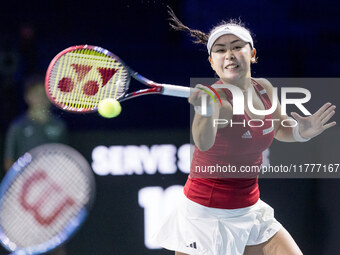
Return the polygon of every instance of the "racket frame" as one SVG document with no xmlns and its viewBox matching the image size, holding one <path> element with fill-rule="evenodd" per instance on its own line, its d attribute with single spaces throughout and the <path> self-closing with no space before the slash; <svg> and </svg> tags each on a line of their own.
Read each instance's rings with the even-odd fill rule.
<svg viewBox="0 0 340 255">
<path fill-rule="evenodd" d="M 89 213 L 95 199 L 95 183 L 94 176 L 90 175 L 89 178 L 91 187 L 93 192 L 89 192 L 90 196 L 87 203 L 66 225 L 62 231 L 46 242 L 38 245 L 18 249 L 15 243 L 11 241 L 3 230 L 1 220 L 0 223 L 0 242 L 7 251 L 11 252 L 11 254 L 26 255 L 41 254 L 52 250 L 58 247 L 72 237 L 83 224 Z M 33 157 L 45 148 L 52 146 L 72 153 L 77 155 L 77 158 L 80 158 L 88 164 L 87 162 L 79 152 L 72 148 L 66 145 L 54 143 L 50 144 L 47 144 L 37 147 L 21 156 L 13 165 L 9 170 L 3 179 L 0 185 L 0 211 L 3 204 L 3 196 L 11 186 L 16 177 L 32 162 Z"/>
<path fill-rule="evenodd" d="M 46 96 L 47 94 L 49 100 L 60 109 L 72 112 L 79 113 L 94 112 L 98 110 L 98 106 L 90 108 L 83 109 L 79 108 L 73 108 L 65 105 L 59 102 L 51 95 L 50 90 L 49 82 L 51 77 L 51 73 L 54 66 L 59 59 L 64 55 L 72 51 L 78 50 L 85 49 L 93 50 L 99 52 L 120 62 L 124 68 L 126 68 L 128 73 L 127 80 L 125 88 L 124 93 L 125 94 L 129 87 L 131 76 L 128 69 L 123 61 L 118 57 L 112 53 L 100 47 L 89 45 L 79 45 L 77 46 L 72 46 L 63 50 L 55 56 L 49 65 L 49 66 L 46 72 L 45 81 L 45 88 Z"/>
<path fill-rule="evenodd" d="M 54 66 L 60 57 L 72 51 L 81 49 L 85 49 L 94 50 L 114 59 L 121 63 L 121 64 L 126 70 L 128 75 L 127 76 L 126 86 L 122 95 L 116 98 L 120 102 L 137 97 L 144 95 L 159 94 L 187 98 L 190 96 L 190 89 L 191 88 L 177 85 L 158 83 L 153 81 L 146 78 L 140 74 L 134 71 L 124 63 L 121 59 L 111 52 L 103 48 L 97 46 L 89 45 L 79 45 L 77 46 L 72 46 L 62 51 L 54 57 L 49 66 L 46 73 L 45 82 L 45 90 L 48 97 L 51 102 L 61 109 L 72 112 L 81 113 L 94 112 L 98 110 L 98 106 L 84 109 L 85 108 L 74 108 L 66 106 L 59 102 L 54 99 L 50 92 L 49 86 L 49 82 L 51 75 L 52 70 Z M 131 77 L 132 77 L 141 83 L 149 87 L 150 88 L 141 89 L 133 92 L 127 93 L 131 81 Z"/>
</svg>

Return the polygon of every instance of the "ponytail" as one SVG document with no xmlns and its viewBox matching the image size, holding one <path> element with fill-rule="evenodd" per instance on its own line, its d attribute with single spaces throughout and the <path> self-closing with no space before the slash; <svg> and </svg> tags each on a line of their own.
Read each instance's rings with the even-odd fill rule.
<svg viewBox="0 0 340 255">
<path fill-rule="evenodd" d="M 195 30 L 191 29 L 183 24 L 176 16 L 173 10 L 168 6 L 168 12 L 170 16 L 169 21 L 170 19 L 170 23 L 169 24 L 171 28 L 177 31 L 185 31 L 190 33 L 191 37 L 195 38 L 194 43 L 207 45 L 209 37 L 207 34 L 199 30 Z"/>
</svg>

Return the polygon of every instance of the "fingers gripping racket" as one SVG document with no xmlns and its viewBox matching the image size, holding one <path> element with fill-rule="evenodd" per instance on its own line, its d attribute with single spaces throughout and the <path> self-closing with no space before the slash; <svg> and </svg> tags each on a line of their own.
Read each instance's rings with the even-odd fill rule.
<svg viewBox="0 0 340 255">
<path fill-rule="evenodd" d="M 51 62 L 48 68 L 46 76 L 45 85 L 46 92 L 51 102 L 58 106 L 61 109 L 73 112 L 92 112 L 97 110 L 99 102 L 104 99 L 109 98 L 117 99 L 119 102 L 129 99 L 148 94 L 160 94 L 172 96 L 189 98 L 191 88 L 187 87 L 173 85 L 156 83 L 146 78 L 129 68 L 119 58 L 109 51 L 99 47 L 86 45 L 74 46 L 66 49 L 59 53 Z M 128 93 L 129 85 L 131 77 L 148 86 L 148 88 Z"/>
<path fill-rule="evenodd" d="M 39 254 L 44 253 L 57 247 L 63 243 L 78 229 L 85 219 L 94 200 L 95 186 L 93 174 L 89 165 L 82 155 L 72 148 L 62 144 L 48 144 L 37 147 L 19 158 L 6 175 L 0 186 L 0 240 L 4 247 L 13 254 Z"/>
</svg>

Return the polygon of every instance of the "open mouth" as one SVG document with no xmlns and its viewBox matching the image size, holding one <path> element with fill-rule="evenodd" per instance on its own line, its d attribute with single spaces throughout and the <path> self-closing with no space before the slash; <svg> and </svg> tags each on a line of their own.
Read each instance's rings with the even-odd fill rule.
<svg viewBox="0 0 340 255">
<path fill-rule="evenodd" d="M 235 64 L 229 64 L 231 65 L 227 65 L 225 68 L 225 69 L 230 70 L 234 70 L 238 68 L 239 66 Z"/>
</svg>

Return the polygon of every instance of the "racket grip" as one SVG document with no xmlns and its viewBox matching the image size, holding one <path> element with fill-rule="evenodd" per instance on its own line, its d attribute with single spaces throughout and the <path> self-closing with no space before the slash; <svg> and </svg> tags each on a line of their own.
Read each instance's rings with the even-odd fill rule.
<svg viewBox="0 0 340 255">
<path fill-rule="evenodd" d="M 180 86 L 176 85 L 162 84 L 162 86 L 163 88 L 161 93 L 164 95 L 179 97 L 187 98 L 190 96 L 191 88 L 189 87 Z"/>
</svg>

